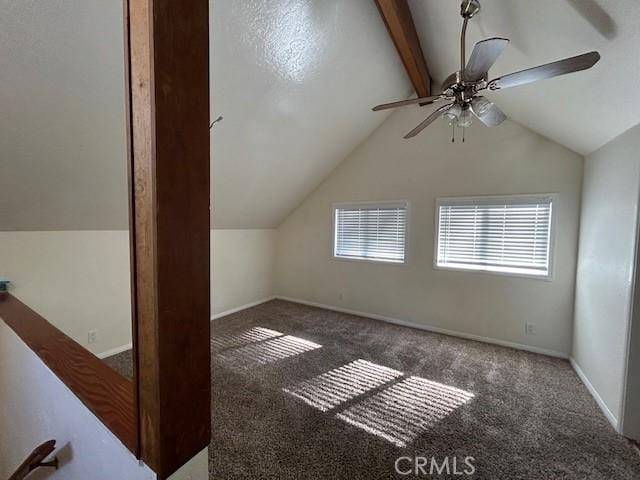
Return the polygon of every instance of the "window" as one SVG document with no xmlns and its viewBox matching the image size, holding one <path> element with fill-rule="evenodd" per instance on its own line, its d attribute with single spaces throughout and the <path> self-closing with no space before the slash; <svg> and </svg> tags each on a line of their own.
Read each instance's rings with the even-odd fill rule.
<svg viewBox="0 0 640 480">
<path fill-rule="evenodd" d="M 405 253 L 407 217 L 407 203 L 401 202 L 374 204 L 368 203 L 334 206 L 334 236 L 333 255 L 337 258 L 374 261 L 378 262 L 405 263 Z"/>
<path fill-rule="evenodd" d="M 446 198 L 437 200 L 437 212 L 438 218 L 436 248 L 436 268 L 479 270 L 550 278 L 550 270 L 553 194 L 544 196 L 518 196 L 459 198 L 452 199 Z"/>
</svg>

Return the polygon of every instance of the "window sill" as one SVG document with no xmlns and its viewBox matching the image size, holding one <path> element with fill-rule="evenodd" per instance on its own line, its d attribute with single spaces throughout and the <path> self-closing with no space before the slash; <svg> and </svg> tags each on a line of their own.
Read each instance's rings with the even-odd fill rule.
<svg viewBox="0 0 640 480">
<path fill-rule="evenodd" d="M 406 258 L 404 261 L 392 261 L 378 260 L 361 258 L 339 257 L 332 254 L 331 260 L 342 262 L 349 262 L 367 264 L 394 266 L 403 266 L 407 264 Z"/>
<path fill-rule="evenodd" d="M 550 282 L 553 281 L 553 277 L 552 273 L 542 275 L 520 272 L 504 271 L 478 268 L 460 267 L 436 265 L 432 265 L 434 270 L 469 273 L 486 274 L 507 277 L 513 277 L 526 279 L 539 280 Z"/>
</svg>

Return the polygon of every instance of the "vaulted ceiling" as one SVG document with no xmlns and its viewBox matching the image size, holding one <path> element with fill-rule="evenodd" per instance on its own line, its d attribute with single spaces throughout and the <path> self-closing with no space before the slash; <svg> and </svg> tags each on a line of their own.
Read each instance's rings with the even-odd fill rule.
<svg viewBox="0 0 640 480">
<path fill-rule="evenodd" d="M 225 119 L 215 126 L 212 136 L 213 141 L 212 176 L 214 225 L 221 227 L 275 227 L 317 184 L 387 117 L 371 113 L 370 107 L 381 99 L 408 95 L 411 89 L 402 65 L 390 40 L 373 0 L 254 0 L 246 1 L 220 0 L 212 3 L 212 118 L 222 115 Z"/>
<path fill-rule="evenodd" d="M 213 225 L 219 228 L 273 228 L 313 190 L 343 158 L 385 120 L 387 114 L 369 110 L 374 104 L 410 96 L 411 86 L 373 0 L 217 0 L 211 3 L 212 117 L 225 116 L 212 130 Z M 55 2 L 8 2 L 0 21 L 0 230 L 111 229 L 127 227 L 122 24 L 122 3 L 97 0 L 62 0 Z M 640 76 L 640 56 L 635 53 L 640 42 L 640 3 L 635 0 L 481 0 L 483 9 L 468 27 L 468 51 L 476 40 L 494 36 L 510 37 L 511 43 L 492 71 L 494 76 L 592 50 L 600 50 L 603 59 L 590 71 L 489 94 L 513 120 L 584 155 L 591 152 L 640 121 L 640 97 L 635 94 Z M 409 0 L 434 86 L 458 67 L 460 20 L 457 0 Z"/>
<path fill-rule="evenodd" d="M 386 115 L 371 115 L 370 108 L 378 99 L 409 95 L 411 87 L 372 0 L 219 0 L 211 2 L 211 61 L 212 117 L 225 116 L 212 130 L 212 195 L 214 227 L 226 228 L 274 228 L 331 170 L 385 119 Z M 127 227 L 127 186 L 125 157 L 123 19 L 121 1 L 62 0 L 55 2 L 8 2 L 0 19 L 0 193 L 0 230 L 114 229 Z"/>
<path fill-rule="evenodd" d="M 640 26 L 640 3 L 636 0 L 544 0 L 526 1 L 504 0 L 481 0 L 481 12 L 470 21 L 467 33 L 467 51 L 470 52 L 474 43 L 484 38 L 507 37 L 511 42 L 491 71 L 491 78 L 597 49 L 603 58 L 590 70 L 529 85 L 487 94 L 513 120 L 583 155 L 588 154 L 640 122 L 640 96 L 636 94 L 640 80 Z M 459 2 L 455 0 L 409 0 L 421 42 L 434 83 L 434 91 L 439 92 L 440 82 L 451 73 L 459 69 L 459 40 L 462 19 L 459 14 Z"/>
</svg>

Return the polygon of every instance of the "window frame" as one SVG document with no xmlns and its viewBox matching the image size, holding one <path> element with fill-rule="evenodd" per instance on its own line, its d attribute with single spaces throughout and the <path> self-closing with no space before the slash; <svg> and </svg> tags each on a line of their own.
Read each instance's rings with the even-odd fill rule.
<svg viewBox="0 0 640 480">
<path fill-rule="evenodd" d="M 342 202 L 332 204 L 331 211 L 331 222 L 332 228 L 330 246 L 330 258 L 334 261 L 364 263 L 377 265 L 400 266 L 408 265 L 409 252 L 410 213 L 410 202 L 406 200 L 389 200 L 387 201 L 364 201 Z M 364 208 L 404 208 L 406 212 L 405 217 L 404 259 L 400 262 L 367 258 L 355 258 L 339 256 L 335 255 L 337 224 L 336 212 L 338 209 L 359 208 Z"/>
<path fill-rule="evenodd" d="M 538 194 L 522 194 L 488 195 L 445 197 L 438 197 L 435 201 L 435 222 L 433 252 L 433 269 L 443 271 L 474 273 L 523 278 L 550 282 L 554 280 L 555 276 L 556 225 L 558 214 L 558 193 L 542 193 Z M 548 271 L 546 275 L 538 275 L 531 273 L 500 271 L 495 269 L 442 266 L 438 265 L 439 238 L 440 226 L 440 208 L 443 204 L 448 205 L 456 204 L 465 205 L 469 204 L 476 205 L 490 204 L 496 201 L 501 202 L 507 200 L 523 201 L 521 203 L 534 203 L 542 200 L 551 202 L 551 220 L 549 234 L 549 246 Z"/>
</svg>

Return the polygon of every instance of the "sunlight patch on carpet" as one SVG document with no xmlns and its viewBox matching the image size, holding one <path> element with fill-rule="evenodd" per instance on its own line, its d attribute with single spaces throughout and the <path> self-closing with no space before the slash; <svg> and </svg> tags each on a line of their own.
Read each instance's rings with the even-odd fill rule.
<svg viewBox="0 0 640 480">
<path fill-rule="evenodd" d="M 231 363 L 235 367 L 248 367 L 268 364 L 276 361 L 281 360 L 314 350 L 321 348 L 323 346 L 298 337 L 286 335 L 281 337 L 247 345 L 220 353 L 217 356 L 227 363 Z"/>
<path fill-rule="evenodd" d="M 272 338 L 283 336 L 283 333 L 263 327 L 254 327 L 249 330 L 240 333 L 232 334 L 230 333 L 212 337 L 211 340 L 211 345 L 214 350 L 222 350 L 234 347 L 242 346 L 266 340 Z"/>
<path fill-rule="evenodd" d="M 283 391 L 299 399 L 318 410 L 325 412 L 349 400 L 381 386 L 390 381 L 403 375 L 401 372 L 364 360 L 360 359 L 289 387 L 283 389 Z"/>
<path fill-rule="evenodd" d="M 458 408 L 473 399 L 475 395 L 469 392 L 418 377 L 410 377 L 336 414 L 337 418 L 388 441 L 399 447 L 405 447 L 428 429 L 451 414 Z"/>
</svg>

